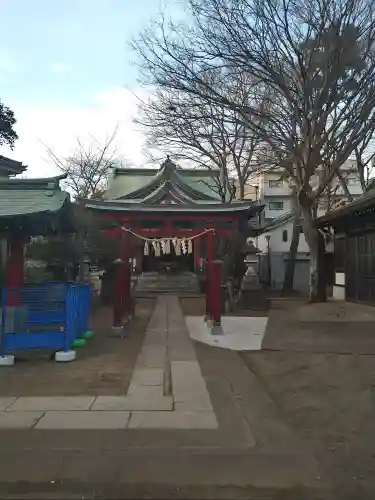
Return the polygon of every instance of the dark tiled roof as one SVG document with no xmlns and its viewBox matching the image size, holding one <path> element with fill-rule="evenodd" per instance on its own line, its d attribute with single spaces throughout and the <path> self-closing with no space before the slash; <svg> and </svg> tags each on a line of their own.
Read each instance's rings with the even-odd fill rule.
<svg viewBox="0 0 375 500">
<path fill-rule="evenodd" d="M 330 212 L 323 216 L 316 219 L 316 223 L 318 226 L 331 225 L 335 224 L 338 220 L 344 217 L 367 210 L 371 208 L 375 207 L 375 188 L 372 188 L 354 201 L 336 210 Z"/>
<path fill-rule="evenodd" d="M 23 162 L 16 161 L 1 155 L 0 156 L 0 176 L 6 176 L 17 175 L 22 173 L 26 170 L 26 166 L 21 163 Z"/>
<path fill-rule="evenodd" d="M 16 179 L 0 178 L 0 218 L 6 218 L 43 213 L 55 213 L 59 211 L 65 203 L 69 201 L 69 194 L 61 190 L 58 182 L 66 176 L 62 176 L 44 179 Z"/>
<path fill-rule="evenodd" d="M 108 189 L 103 198 L 108 201 L 121 200 L 131 203 L 158 203 L 166 195 L 171 194 L 179 199 L 183 202 L 192 203 L 217 203 L 221 201 L 217 186 L 215 179 L 219 174 L 218 170 L 205 168 L 190 169 L 180 168 L 168 158 L 162 165 L 160 169 L 120 168 L 116 168 Z"/>
</svg>

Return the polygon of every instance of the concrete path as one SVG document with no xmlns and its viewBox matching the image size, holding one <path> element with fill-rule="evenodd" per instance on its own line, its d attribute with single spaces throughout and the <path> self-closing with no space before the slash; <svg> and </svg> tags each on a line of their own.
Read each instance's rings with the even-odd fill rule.
<svg viewBox="0 0 375 500">
<path fill-rule="evenodd" d="M 199 498 L 316 499 L 329 498 L 329 484 L 314 456 L 305 444 L 283 420 L 279 411 L 255 374 L 251 372 L 236 352 L 226 349 L 218 349 L 199 343 L 193 346 L 189 338 L 177 299 L 173 297 L 162 297 L 158 302 L 133 374 L 128 394 L 117 398 L 90 397 L 72 398 L 3 398 L 0 402 L 0 499 L 83 498 Z"/>
<path fill-rule="evenodd" d="M 71 429 L 135 429 L 139 428 L 156 429 L 218 429 L 218 424 L 200 368 L 177 297 L 173 296 L 162 296 L 158 300 L 149 324 L 141 350 L 139 354 L 127 394 L 123 396 L 29 397 L 0 398 L 0 428 Z"/>
</svg>

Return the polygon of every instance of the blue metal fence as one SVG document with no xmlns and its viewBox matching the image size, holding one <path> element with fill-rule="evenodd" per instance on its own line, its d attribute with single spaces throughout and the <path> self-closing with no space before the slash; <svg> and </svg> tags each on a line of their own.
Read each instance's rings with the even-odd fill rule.
<svg viewBox="0 0 375 500">
<path fill-rule="evenodd" d="M 69 350 L 74 340 L 87 331 L 90 311 L 90 285 L 72 282 L 45 282 L 41 283 L 27 283 L 22 288 L 2 290 L 2 304 L 0 330 L 0 354 L 2 355 L 21 350 L 34 349 Z"/>
</svg>

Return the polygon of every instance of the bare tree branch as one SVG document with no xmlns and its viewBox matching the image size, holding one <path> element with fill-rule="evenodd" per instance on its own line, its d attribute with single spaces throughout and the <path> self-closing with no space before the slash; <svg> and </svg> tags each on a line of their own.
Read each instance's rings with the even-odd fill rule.
<svg viewBox="0 0 375 500">
<path fill-rule="evenodd" d="M 255 154 L 260 145 L 260 138 L 248 128 L 244 127 L 242 118 L 231 110 L 202 100 L 198 97 L 187 96 L 182 93 L 171 91 L 159 91 L 139 106 L 140 115 L 135 121 L 142 126 L 147 138 L 146 144 L 151 151 L 156 148 L 164 153 L 173 153 L 176 158 L 187 160 L 197 167 L 204 166 L 212 171 L 212 177 L 216 190 L 224 202 L 232 198 L 232 184 L 234 180 L 238 180 L 240 190 L 239 197 L 243 198 L 245 183 L 258 163 Z M 236 90 L 237 98 L 243 102 L 248 101 L 248 93 L 246 87 L 238 85 Z"/>
<path fill-rule="evenodd" d="M 45 146 L 50 159 L 61 172 L 67 174 L 66 186 L 70 191 L 75 199 L 85 199 L 99 197 L 105 189 L 108 176 L 113 167 L 121 165 L 121 161 L 114 146 L 114 142 L 119 128 L 118 124 L 114 129 L 105 139 L 102 143 L 92 136 L 92 143 L 86 147 L 80 138 L 77 138 L 77 146 L 71 157 L 61 158 L 49 147 Z"/>
<path fill-rule="evenodd" d="M 175 24 L 162 18 L 142 33 L 133 45 L 138 54 L 142 81 L 164 91 L 181 93 L 235 111 L 241 118 L 245 127 L 256 132 L 282 168 L 286 170 L 295 183 L 305 236 L 311 254 L 311 299 L 315 300 L 324 296 L 319 267 L 319 253 L 321 249 L 321 238 L 314 221 L 318 201 L 340 171 L 341 167 L 368 135 L 372 136 L 375 129 L 375 35 L 374 2 L 368 0 L 189 0 L 190 17 L 183 23 Z M 253 100 L 247 104 L 239 103 L 228 90 L 228 85 L 235 86 L 239 78 L 246 76 L 250 93 L 269 94 L 269 102 L 261 106 Z"/>
</svg>

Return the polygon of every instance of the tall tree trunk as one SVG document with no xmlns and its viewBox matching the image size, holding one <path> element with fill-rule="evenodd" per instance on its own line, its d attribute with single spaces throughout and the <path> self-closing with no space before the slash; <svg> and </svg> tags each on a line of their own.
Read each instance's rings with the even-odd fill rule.
<svg viewBox="0 0 375 500">
<path fill-rule="evenodd" d="M 313 208 L 311 205 L 300 200 L 300 206 L 302 218 L 302 224 L 306 241 L 309 247 L 310 255 L 310 279 L 309 296 L 310 302 L 321 302 L 326 300 L 326 290 L 324 262 L 325 243 L 323 235 L 320 232 L 314 225 Z"/>
<path fill-rule="evenodd" d="M 368 178 L 365 177 L 365 171 L 366 167 L 362 161 L 362 156 L 358 149 L 355 149 L 356 163 L 359 176 L 360 180 L 361 187 L 363 192 L 367 192 L 367 184 Z"/>
<path fill-rule="evenodd" d="M 338 170 L 337 174 L 340 184 L 344 193 L 347 197 L 350 202 L 354 201 L 353 200 L 353 197 L 351 193 L 350 192 L 345 179 L 344 179 L 339 171 Z"/>
<path fill-rule="evenodd" d="M 286 264 L 284 277 L 283 288 L 283 292 L 292 292 L 294 283 L 294 277 L 296 258 L 299 244 L 300 236 L 300 221 L 299 212 L 298 208 L 295 212 L 295 215 L 293 223 L 293 227 L 292 236 L 288 258 L 287 264 Z"/>
<path fill-rule="evenodd" d="M 245 184 L 243 180 L 244 179 L 239 178 L 239 190 L 238 197 L 240 201 L 243 201 L 245 196 Z"/>
</svg>

